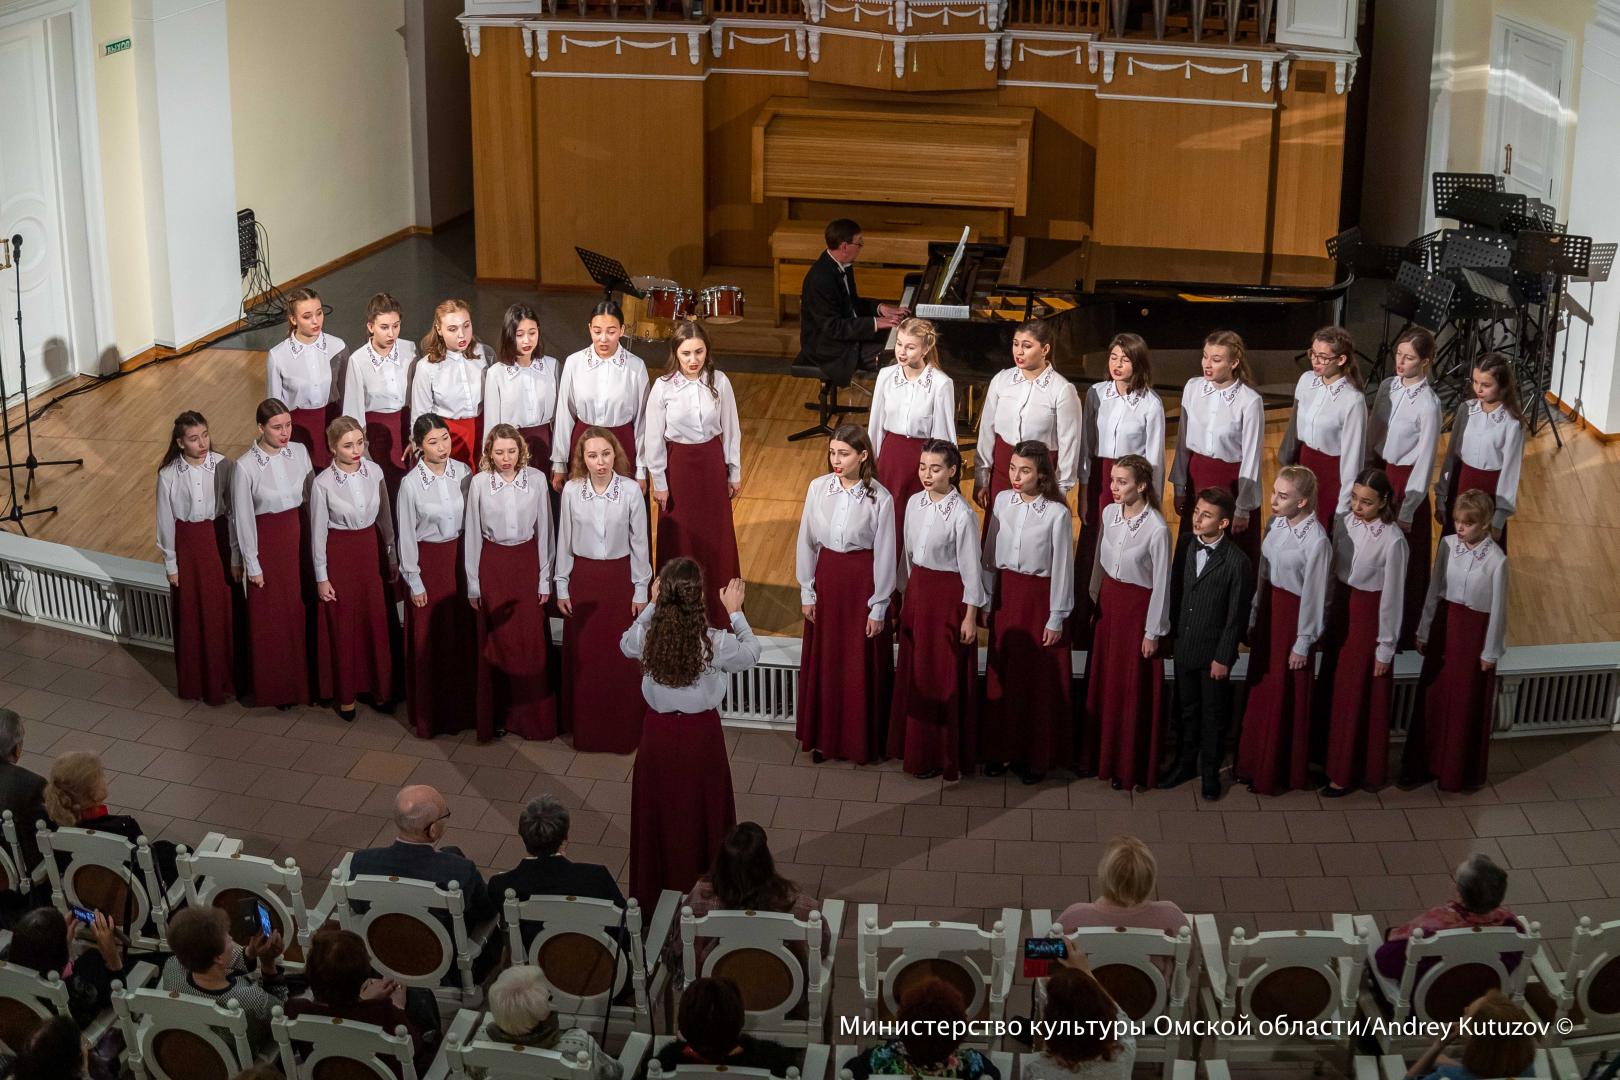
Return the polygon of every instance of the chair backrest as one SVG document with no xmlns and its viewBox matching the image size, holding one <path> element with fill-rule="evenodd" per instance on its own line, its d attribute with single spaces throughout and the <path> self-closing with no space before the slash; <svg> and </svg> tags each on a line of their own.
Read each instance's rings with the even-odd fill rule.
<svg viewBox="0 0 1620 1080">
<path fill-rule="evenodd" d="M 12 811 L 6 810 L 0 813 L 0 831 L 4 835 L 5 847 L 0 849 L 0 891 L 28 891 L 27 879 L 29 870 L 21 848 L 19 835 Z"/>
<path fill-rule="evenodd" d="M 410 987 L 434 988 L 454 966 L 462 966 L 466 990 L 470 990 L 470 945 L 465 923 L 465 900 L 458 883 L 452 881 L 446 890 L 430 882 L 390 876 L 361 875 L 345 882 L 338 870 L 333 871 L 331 887 L 337 892 L 335 910 L 341 926 L 362 936 L 378 972 Z M 364 912 L 355 911 L 356 903 L 368 905 Z"/>
<path fill-rule="evenodd" d="M 664 1078 L 668 1080 L 771 1080 L 777 1075 L 764 1068 L 741 1068 L 695 1064 L 682 1064 L 671 1070 L 664 1070 L 656 1057 L 649 1059 L 646 1074 L 649 1080 Z M 799 1080 L 801 1073 L 799 1068 L 790 1065 L 779 1080 Z"/>
<path fill-rule="evenodd" d="M 375 1025 L 322 1016 L 306 1016 L 288 1020 L 281 1006 L 272 1010 L 271 1030 L 277 1045 L 282 1072 L 290 1080 L 417 1080 L 411 1040 L 407 1030 L 402 1024 L 392 1034 Z M 300 1057 L 294 1044 L 307 1044 L 308 1048 Z"/>
<path fill-rule="evenodd" d="M 1286 930 L 1262 932 L 1250 937 L 1242 927 L 1234 928 L 1226 946 L 1225 975 L 1216 998 L 1221 1020 L 1232 1020 L 1240 1014 L 1259 1020 L 1274 1020 L 1285 1015 L 1293 1020 L 1318 1021 L 1354 1019 L 1367 950 L 1347 926 L 1335 931 Z"/>
<path fill-rule="evenodd" d="M 1115 927 L 1083 928 L 1065 937 L 1070 947 L 1086 953 L 1093 975 L 1131 1020 L 1150 1022 L 1164 1016 L 1177 1022 L 1185 1016 L 1190 985 L 1189 974 L 1192 940 L 1191 927 L 1183 926 L 1175 935 L 1155 929 Z M 1056 937 L 1061 929 L 1055 926 L 1049 933 Z"/>
<path fill-rule="evenodd" d="M 66 827 L 51 829 L 43 822 L 38 823 L 38 844 L 51 886 L 53 905 L 69 916 L 71 905 L 102 912 L 138 941 L 149 917 L 155 925 L 157 941 L 166 944 L 167 904 L 161 888 L 151 887 L 157 876 L 150 846 L 144 835 L 135 844 L 115 833 Z M 58 866 L 58 854 L 67 856 L 66 867 Z"/>
<path fill-rule="evenodd" d="M 176 863 L 178 875 L 184 883 L 187 905 L 192 906 L 215 906 L 234 916 L 243 900 L 255 899 L 263 902 L 268 910 L 273 930 L 281 932 L 284 943 L 293 956 L 283 958 L 284 962 L 298 969 L 312 933 L 303 896 L 301 872 L 295 860 L 288 856 L 280 866 L 270 859 L 240 853 L 192 852 L 183 844 L 177 848 Z M 237 944 L 245 946 L 249 939 L 233 916 L 231 923 L 231 934 Z"/>
<path fill-rule="evenodd" d="M 136 1076 L 149 1075 L 160 1080 L 228 1080 L 254 1062 L 248 1039 L 246 1014 L 234 1001 L 220 1002 L 179 993 L 145 989 L 127 990 L 115 983 L 112 999 Z"/>
<path fill-rule="evenodd" d="M 1007 907 L 989 931 L 971 923 L 953 923 L 934 920 L 902 920 L 880 927 L 874 907 L 862 905 L 857 944 L 860 982 L 863 988 L 878 990 L 878 1018 L 891 1019 L 898 1013 L 899 1003 L 914 984 L 936 978 L 956 988 L 962 995 L 969 1019 L 1000 1019 L 1013 976 L 1013 959 L 1023 911 Z M 887 964 L 880 963 L 880 952 L 891 954 Z"/>
<path fill-rule="evenodd" d="M 41 977 L 37 971 L 0 960 L 0 1041 L 15 1052 L 21 1050 L 26 1041 L 41 1024 L 55 1015 L 69 1015 L 69 996 L 67 988 L 55 971 Z"/>
<path fill-rule="evenodd" d="M 1574 929 L 1558 998 L 1556 1020 L 1572 1020 L 1574 1038 L 1620 1033 L 1620 919 L 1594 925 L 1589 916 L 1582 916 Z"/>
<path fill-rule="evenodd" d="M 1524 986 L 1540 943 L 1540 924 L 1519 919 L 1515 925 L 1490 927 L 1478 926 L 1444 930 L 1430 935 L 1414 928 L 1409 940 L 1406 957 L 1393 1005 L 1396 1021 L 1412 1017 L 1446 1024 L 1459 1018 L 1470 1003 L 1489 990 L 1499 989 L 1521 1007 L 1524 1002 Z M 1510 972 L 1503 955 L 1518 954 L 1519 960 Z"/>
<path fill-rule="evenodd" d="M 822 912 L 812 911 L 805 921 L 786 913 L 752 911 L 714 910 L 698 918 L 689 906 L 682 906 L 680 921 L 684 977 L 683 988 L 699 977 L 731 978 L 742 991 L 746 1028 L 780 1027 L 802 1000 L 807 1003 L 808 1023 L 819 1024 L 826 1008 L 828 988 L 824 979 Z M 699 937 L 716 939 L 699 965 L 696 942 Z"/>
<path fill-rule="evenodd" d="M 466 1080 L 479 1074 L 474 1070 L 482 1070 L 483 1080 L 591 1080 L 594 1072 L 589 1054 L 582 1050 L 573 1058 L 556 1051 L 494 1041 L 475 1036 L 464 1042 L 453 1033 L 446 1036 L 444 1051 L 449 1067 L 449 1076 L 457 1080 Z"/>
<path fill-rule="evenodd" d="M 503 915 L 511 955 L 539 968 L 551 993 L 554 1010 L 561 1014 L 588 1014 L 599 1016 L 628 984 L 633 986 L 637 1013 L 650 1014 L 641 908 L 633 898 L 623 910 L 609 900 L 571 896 L 535 896 L 521 902 L 509 888 L 504 898 Z M 523 943 L 523 926 L 540 927 L 526 948 Z M 621 942 L 621 930 L 628 940 Z"/>
</svg>

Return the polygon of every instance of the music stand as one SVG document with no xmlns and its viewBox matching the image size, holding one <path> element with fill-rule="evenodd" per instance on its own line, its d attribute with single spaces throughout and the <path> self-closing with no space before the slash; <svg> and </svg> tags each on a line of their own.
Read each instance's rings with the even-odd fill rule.
<svg viewBox="0 0 1620 1080">
<path fill-rule="evenodd" d="M 1585 276 L 1589 273 L 1593 246 L 1592 237 L 1553 232 L 1532 232 L 1520 233 L 1514 252 L 1513 265 L 1519 271 L 1552 276 L 1553 286 L 1545 292 L 1548 300 L 1563 296 L 1567 278 Z M 1556 342 L 1557 325 L 1555 304 L 1549 302 L 1542 305 L 1543 324 L 1528 381 L 1537 399 L 1531 403 L 1531 431 L 1536 431 L 1538 410 L 1553 428 L 1556 443 L 1561 448 L 1562 442 L 1552 411 L 1545 398 Z"/>
<path fill-rule="evenodd" d="M 1431 177 L 1435 216 L 1456 219 L 1451 203 L 1458 191 L 1466 189 L 1474 189 L 1493 192 L 1503 190 L 1505 182 L 1503 178 L 1491 173 L 1456 173 L 1438 172 Z"/>
<path fill-rule="evenodd" d="M 1577 422 L 1582 422 L 1584 384 L 1593 318 L 1589 311 L 1595 304 L 1595 285 L 1609 279 L 1620 243 L 1593 243 L 1591 249 L 1585 274 L 1571 275 L 1570 282 L 1582 281 L 1589 284 L 1589 300 L 1583 309 L 1566 291 L 1562 301 L 1569 312 L 1586 324 L 1577 390 L 1573 402 L 1569 402 L 1563 392 L 1567 374 L 1567 356 L 1570 333 L 1565 333 L 1561 371 L 1559 397 L 1570 409 Z"/>
<path fill-rule="evenodd" d="M 1450 199 L 1449 208 L 1453 211 L 1452 215 L 1460 224 L 1500 231 L 1510 216 L 1527 216 L 1527 198 L 1522 194 L 1483 190 L 1479 188 L 1465 187 L 1457 190 Z"/>
<path fill-rule="evenodd" d="M 622 264 L 616 259 L 576 246 L 575 250 L 593 281 L 604 289 L 604 299 L 610 299 L 615 291 L 642 299 L 644 294 L 634 285 Z"/>
</svg>

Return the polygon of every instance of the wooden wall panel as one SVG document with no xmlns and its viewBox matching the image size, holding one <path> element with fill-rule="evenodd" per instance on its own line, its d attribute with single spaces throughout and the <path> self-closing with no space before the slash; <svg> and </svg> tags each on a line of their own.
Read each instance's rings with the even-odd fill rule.
<svg viewBox="0 0 1620 1080">
<path fill-rule="evenodd" d="M 1343 169 L 1347 95 L 1334 92 L 1333 64 L 1300 62 L 1293 67 L 1289 86 L 1280 96 L 1272 252 L 1281 254 L 1324 255 L 1324 241 L 1339 231 L 1340 195 Z"/>
<path fill-rule="evenodd" d="M 760 107 L 767 98 L 805 96 L 808 81 L 803 77 L 711 74 L 704 86 L 708 264 L 713 265 L 770 266 L 769 238 L 770 230 L 785 217 L 784 200 L 767 198 L 762 204 L 751 202 L 750 189 L 751 132 Z"/>
<path fill-rule="evenodd" d="M 528 59 L 524 54 L 520 29 L 513 27 L 483 27 L 478 57 L 469 57 L 472 139 L 474 213 L 477 232 L 476 275 L 481 279 L 535 280 L 537 275 L 536 244 L 535 133 Z"/>
<path fill-rule="evenodd" d="M 1086 90 L 1007 86 L 999 90 L 1000 105 L 1033 107 L 1037 113 L 1031 143 L 1031 170 L 1027 214 L 1013 219 L 1013 234 L 1077 240 L 1087 234 L 1095 219 L 1096 176 L 1098 153 L 1098 103 L 1094 94 Z"/>
<path fill-rule="evenodd" d="M 632 275 L 670 276 L 693 288 L 702 276 L 704 253 L 704 85 L 698 81 L 601 78 L 533 78 L 540 153 L 534 175 L 540 210 L 540 281 L 547 285 L 587 285 L 591 284 L 573 249 L 576 243 L 619 259 Z"/>
</svg>

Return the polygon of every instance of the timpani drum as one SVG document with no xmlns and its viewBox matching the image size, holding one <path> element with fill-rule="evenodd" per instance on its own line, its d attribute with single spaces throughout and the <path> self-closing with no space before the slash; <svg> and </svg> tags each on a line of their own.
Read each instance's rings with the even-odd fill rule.
<svg viewBox="0 0 1620 1080">
<path fill-rule="evenodd" d="M 682 291 L 676 283 L 667 279 L 648 276 L 634 276 L 631 283 L 645 296 L 639 297 L 627 292 L 622 296 L 626 333 L 635 339 L 649 341 L 668 340 L 673 332 L 674 322 L 672 317 L 655 315 L 652 303 L 654 292 L 663 297 L 672 291 L 677 292 Z"/>
<path fill-rule="evenodd" d="M 704 321 L 722 325 L 740 322 L 744 317 L 744 292 L 741 287 L 729 285 L 715 285 L 701 289 L 699 310 L 700 316 Z"/>
</svg>

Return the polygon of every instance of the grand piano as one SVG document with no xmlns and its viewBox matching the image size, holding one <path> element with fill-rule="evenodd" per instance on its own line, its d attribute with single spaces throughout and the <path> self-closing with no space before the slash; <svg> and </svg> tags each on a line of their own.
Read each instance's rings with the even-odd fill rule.
<svg viewBox="0 0 1620 1080">
<path fill-rule="evenodd" d="M 930 244 L 928 265 L 921 273 L 907 276 L 901 302 L 921 316 L 935 319 L 942 368 L 960 383 L 982 384 L 1010 363 L 1011 338 L 1019 321 L 1032 317 L 1051 319 L 1056 330 L 1055 361 L 1060 372 L 1082 384 L 1103 377 L 1103 357 L 1114 334 L 1125 331 L 1139 332 L 1156 352 L 1200 349 L 1206 335 L 1217 328 L 1237 331 L 1251 350 L 1303 350 L 1315 329 L 1337 321 L 1338 304 L 1354 278 L 1330 258 L 1115 246 L 1095 242 L 1016 237 L 1008 244 L 968 243 L 957 261 L 955 244 Z M 1177 389 L 1197 372 L 1196 359 L 1157 372 L 1162 387 Z"/>
</svg>

